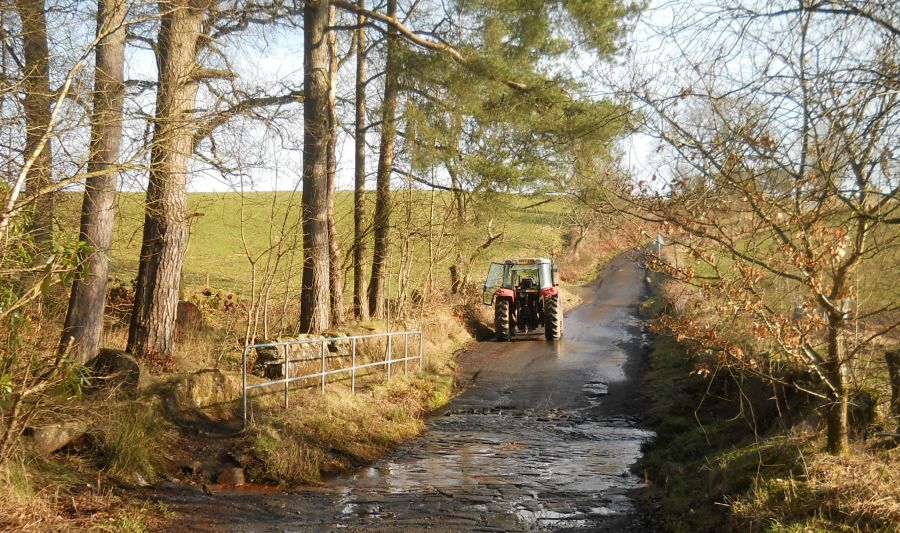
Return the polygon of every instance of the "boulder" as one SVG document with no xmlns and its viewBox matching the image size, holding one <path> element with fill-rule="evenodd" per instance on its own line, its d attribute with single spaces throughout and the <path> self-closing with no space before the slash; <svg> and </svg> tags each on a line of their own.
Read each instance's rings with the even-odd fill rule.
<svg viewBox="0 0 900 533">
<path fill-rule="evenodd" d="M 220 485 L 237 486 L 245 485 L 245 478 L 243 469 L 239 467 L 224 467 L 216 476 L 215 482 Z"/>
<path fill-rule="evenodd" d="M 877 419 L 877 415 L 876 408 L 878 404 L 878 397 L 877 392 L 864 389 L 855 392 L 851 397 L 848 412 L 849 425 L 851 434 L 856 438 L 868 436 Z"/>
<path fill-rule="evenodd" d="M 31 448 L 37 453 L 41 455 L 48 455 L 64 447 L 84 435 L 87 431 L 87 427 L 85 423 L 80 421 L 71 421 L 69 422 L 53 424 L 37 427 L 28 428 L 26 431 L 26 437 L 32 442 Z"/>
<path fill-rule="evenodd" d="M 203 321 L 202 313 L 197 305 L 187 301 L 179 301 L 177 305 L 175 326 L 176 332 L 176 336 L 180 337 L 188 333 L 199 331 L 202 327 Z"/>
<path fill-rule="evenodd" d="M 172 383 L 172 387 L 166 398 L 166 405 L 171 414 L 178 418 L 196 418 L 197 413 L 202 410 L 205 416 L 226 419 L 232 418 L 234 406 L 232 403 L 240 399 L 242 392 L 241 375 L 232 373 L 226 373 L 216 369 L 206 369 L 179 377 Z"/>
<path fill-rule="evenodd" d="M 288 360 L 288 369 L 292 377 L 305 373 L 315 371 L 319 363 L 315 362 L 321 353 L 321 343 L 306 343 L 292 345 L 288 347 L 283 345 L 259 347 L 255 348 L 256 358 L 252 365 L 251 372 L 259 376 L 272 380 L 276 380 L 284 377 L 284 370 L 285 348 L 289 349 Z M 295 339 L 280 339 L 276 341 L 256 340 L 254 344 L 263 344 L 271 342 L 282 342 L 312 338 L 319 338 L 316 336 L 302 335 Z"/>
<path fill-rule="evenodd" d="M 100 350 L 98 355 L 86 363 L 86 367 L 90 370 L 93 378 L 91 388 L 96 390 L 103 389 L 111 389 L 128 394 L 134 393 L 140 388 L 141 374 L 140 365 L 131 355 L 124 351 L 104 348 Z"/>
</svg>

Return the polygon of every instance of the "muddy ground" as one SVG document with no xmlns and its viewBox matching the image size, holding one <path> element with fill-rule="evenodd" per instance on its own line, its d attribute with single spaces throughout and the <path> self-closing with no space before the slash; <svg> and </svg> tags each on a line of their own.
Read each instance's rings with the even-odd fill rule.
<svg viewBox="0 0 900 533">
<path fill-rule="evenodd" d="M 645 531 L 653 528 L 629 495 L 643 483 L 628 468 L 639 458 L 641 445 L 653 435 L 640 427 L 641 399 L 638 380 L 646 349 L 637 310 L 645 289 L 643 270 L 630 258 L 622 255 L 609 264 L 595 283 L 580 290 L 584 303 L 566 315 L 562 342 L 545 342 L 541 333 L 515 336 L 512 342 L 481 342 L 460 355 L 459 379 L 468 388 L 428 421 L 425 433 L 354 476 L 337 478 L 321 486 L 291 492 L 250 490 L 217 491 L 209 494 L 196 487 L 176 485 L 163 487 L 156 497 L 182 514 L 179 526 L 204 531 L 417 531 L 421 530 L 502 531 L 541 530 L 602 531 Z"/>
</svg>

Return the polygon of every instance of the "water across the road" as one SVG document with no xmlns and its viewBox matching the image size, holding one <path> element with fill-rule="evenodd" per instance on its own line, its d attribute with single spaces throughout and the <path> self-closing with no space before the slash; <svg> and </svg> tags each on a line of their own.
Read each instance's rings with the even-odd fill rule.
<svg viewBox="0 0 900 533">
<path fill-rule="evenodd" d="M 644 292 L 643 270 L 624 255 L 612 261 L 596 283 L 583 293 L 585 304 L 566 315 L 563 341 L 547 343 L 542 336 L 522 336 L 509 343 L 485 343 L 467 354 L 462 364 L 473 385 L 427 422 L 427 432 L 356 475 L 333 480 L 322 487 L 294 493 L 217 493 L 209 503 L 221 512 L 204 517 L 228 531 L 317 531 L 350 530 L 417 531 L 421 530 L 502 531 L 545 530 L 605 531 L 644 530 L 646 525 L 628 493 L 642 484 L 628 469 L 639 457 L 642 443 L 653 436 L 638 426 L 640 408 L 637 374 L 643 355 L 640 323 L 635 312 Z"/>
</svg>

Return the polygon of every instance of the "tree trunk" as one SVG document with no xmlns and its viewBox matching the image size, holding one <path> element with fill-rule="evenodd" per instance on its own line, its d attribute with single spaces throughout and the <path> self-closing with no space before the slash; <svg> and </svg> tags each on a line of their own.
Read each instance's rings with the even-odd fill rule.
<svg viewBox="0 0 900 533">
<path fill-rule="evenodd" d="M 460 181 L 454 165 L 449 163 L 446 167 L 451 180 L 451 185 L 453 197 L 453 210 L 455 214 L 456 224 L 456 240 L 457 254 L 453 264 L 449 267 L 450 279 L 450 290 L 451 294 L 459 294 L 463 291 L 462 273 L 463 263 L 460 234 L 463 230 L 465 222 L 465 205 Z M 454 116 L 453 126 L 454 138 L 456 138 L 457 127 L 459 126 L 459 120 Z"/>
<path fill-rule="evenodd" d="M 453 197 L 453 203 L 458 226 L 457 231 L 461 231 L 465 222 L 466 212 L 465 198 L 461 183 L 456 166 L 456 157 L 445 165 L 451 180 L 451 185 Z M 454 149 L 460 152 L 459 145 L 459 141 L 462 131 L 462 113 L 454 113 L 451 126 L 451 137 L 454 141 Z"/>
<path fill-rule="evenodd" d="M 116 192 L 118 175 L 116 171 L 122 136 L 123 99 L 125 91 L 123 79 L 126 29 L 124 23 L 127 8 L 125 0 L 99 0 L 97 8 L 97 42 L 93 102 L 91 144 L 87 168 L 90 177 L 86 179 L 79 240 L 90 246 L 86 254 L 82 255 L 72 288 L 60 347 L 65 351 L 72 343 L 81 362 L 86 361 L 98 353 L 102 331 L 108 280 L 109 258 L 114 225 Z"/>
<path fill-rule="evenodd" d="M 449 266 L 450 280 L 450 290 L 451 294 L 458 294 L 462 292 L 462 278 L 461 273 L 463 260 L 460 252 L 458 251 L 454 262 Z"/>
<path fill-rule="evenodd" d="M 383 319 L 385 312 L 385 296 L 384 289 L 388 266 L 387 261 L 389 244 L 390 216 L 390 181 L 392 172 L 396 131 L 396 111 L 399 88 L 397 57 L 397 50 L 399 35 L 395 27 L 389 25 L 387 43 L 385 85 L 382 118 L 380 149 L 376 180 L 376 201 L 374 217 L 374 246 L 372 270 L 368 293 L 370 315 Z M 392 18 L 396 18 L 397 4 L 396 0 L 387 0 L 387 15 Z"/>
<path fill-rule="evenodd" d="M 196 78 L 196 57 L 203 19 L 211 0 L 174 0 L 160 2 L 161 19 L 159 32 L 157 60 L 159 82 L 144 227 L 137 284 L 127 346 L 128 351 L 138 356 L 154 354 L 170 356 L 174 349 L 174 328 L 187 233 L 186 214 L 186 185 L 189 156 L 192 152 L 193 132 L 193 113 L 198 86 Z"/>
<path fill-rule="evenodd" d="M 303 239 L 303 272 L 302 276 L 300 330 L 304 333 L 318 333 L 328 328 L 330 317 L 329 233 L 327 200 L 328 184 L 328 148 L 331 131 L 328 107 L 329 90 L 328 59 L 328 48 L 326 40 L 326 30 L 329 18 L 329 6 L 326 0 L 306 2 L 304 9 L 304 125 L 302 221 Z"/>
<path fill-rule="evenodd" d="M 354 276 L 353 305 L 355 318 L 362 320 L 368 319 L 368 307 L 365 301 L 365 224 L 366 138 L 366 55 L 365 26 L 366 18 L 362 15 L 358 15 L 357 20 L 358 26 L 356 48 L 355 123 L 354 143 L 355 149 L 354 220 L 353 267 Z M 365 0 L 358 0 L 359 9 L 365 9 Z"/>
<path fill-rule="evenodd" d="M 22 86 L 24 94 L 23 104 L 26 128 L 25 143 L 25 159 L 33 158 L 34 162 L 27 172 L 25 192 L 28 198 L 35 198 L 29 212 L 31 218 L 29 230 L 36 243 L 43 243 L 50 240 L 52 233 L 54 194 L 40 192 L 52 184 L 52 154 L 50 140 L 44 141 L 42 149 L 37 152 L 45 136 L 49 134 L 53 98 L 49 86 L 49 56 L 44 0 L 16 0 L 15 4 L 22 23 L 24 67 Z"/>
<path fill-rule="evenodd" d="M 330 31 L 327 35 L 327 41 L 329 58 L 328 101 L 329 129 L 328 152 L 327 214 L 329 246 L 330 299 L 331 325 L 338 325 L 344 322 L 343 276 L 339 245 L 334 214 L 337 163 L 336 148 L 338 129 L 335 99 L 335 84 L 338 67 L 338 62 L 335 31 Z M 331 6 L 329 16 L 329 26 L 334 25 L 335 15 L 335 8 Z"/>
<path fill-rule="evenodd" d="M 900 433 L 900 349 L 885 351 L 885 360 L 887 365 L 891 390 L 891 394 L 890 413 L 897 424 L 896 432 Z"/>
<path fill-rule="evenodd" d="M 828 362 L 826 366 L 827 376 L 833 389 L 829 394 L 829 400 L 826 420 L 827 430 L 827 452 L 836 455 L 843 455 L 849 452 L 849 426 L 848 415 L 849 395 L 848 391 L 849 383 L 849 369 L 844 358 L 842 331 L 843 327 L 843 319 L 835 316 L 830 316 L 828 330 Z"/>
</svg>

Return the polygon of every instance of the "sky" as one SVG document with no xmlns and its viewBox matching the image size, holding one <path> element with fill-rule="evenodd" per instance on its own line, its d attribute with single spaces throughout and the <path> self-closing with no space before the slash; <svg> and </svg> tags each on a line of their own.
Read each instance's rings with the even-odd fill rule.
<svg viewBox="0 0 900 533">
<path fill-rule="evenodd" d="M 202 161 L 194 160 L 188 186 L 191 192 L 209 192 L 289 190 L 299 188 L 301 175 L 302 123 L 302 107 L 295 104 L 293 117 L 283 120 L 279 129 L 269 129 L 251 121 L 234 121 L 216 132 L 218 147 L 232 163 L 241 167 L 240 177 L 227 179 Z M 303 37 L 300 31 L 267 27 L 241 36 L 236 41 L 224 43 L 223 50 L 229 58 L 229 67 L 240 73 L 236 84 L 249 90 L 253 88 L 275 93 L 302 86 L 303 58 Z M 657 1 L 638 19 L 635 29 L 628 37 L 627 52 L 630 57 L 627 63 L 624 54 L 617 59 L 622 70 L 629 68 L 634 60 L 650 60 L 665 44 L 651 28 L 665 24 L 672 15 L 667 11 L 669 3 Z M 653 150 L 653 139 L 637 132 L 619 142 L 623 166 L 638 177 L 650 175 L 653 171 L 650 161 Z M 156 81 L 156 60 L 150 51 L 129 47 L 126 62 L 126 79 Z M 607 64 L 599 65 L 591 55 L 577 58 L 569 67 L 572 71 L 603 72 L 592 81 L 596 86 L 587 90 L 598 97 L 609 96 L 612 92 L 605 77 L 617 70 Z M 338 189 L 353 189 L 353 138 L 341 131 L 338 142 Z M 146 123 L 143 118 L 135 118 L 129 123 L 131 141 L 123 144 L 123 160 L 133 157 L 145 148 L 147 138 Z M 156 97 L 151 90 L 128 99 L 132 109 L 139 108 L 143 115 L 153 115 Z M 146 187 L 146 171 L 122 175 L 122 190 L 141 190 Z M 351 91 L 355 61 L 350 60 L 340 72 L 346 86 Z M 368 169 L 371 177 L 375 166 L 377 138 L 373 133 L 370 143 Z M 208 92 L 201 89 L 198 108 L 211 100 Z M 344 103 L 344 116 L 353 116 L 349 103 Z M 206 59 L 215 63 L 217 58 L 211 56 Z M 375 82 L 371 90 L 381 90 Z"/>
<path fill-rule="evenodd" d="M 250 151 L 259 151 L 272 168 L 258 168 L 248 172 L 242 185 L 224 180 L 219 173 L 199 169 L 193 173 L 189 186 L 190 191 L 226 192 L 239 189 L 264 191 L 269 190 L 289 190 L 299 186 L 301 159 L 299 150 L 283 150 L 284 139 L 279 135 L 272 139 L 270 132 L 246 131 L 243 138 L 254 141 L 245 147 Z M 253 49 L 234 55 L 236 68 L 248 79 L 274 80 L 293 80 L 284 82 L 302 84 L 302 35 L 282 31 L 258 41 Z M 619 142 L 623 166 L 639 177 L 652 173 L 648 161 L 652 148 L 652 139 L 636 132 Z M 353 189 L 353 138 L 341 132 L 338 143 L 338 189 Z M 638 21 L 634 33 L 628 37 L 630 48 L 640 44 L 645 48 L 654 36 L 648 25 L 664 24 L 668 15 L 664 9 L 654 8 L 647 11 Z M 291 142 L 302 143 L 302 120 L 298 120 L 295 128 L 290 132 Z M 571 69 L 582 70 L 595 68 L 594 58 L 586 57 L 583 64 L 571 65 Z M 342 72 L 345 77 L 353 75 L 354 61 L 349 61 Z M 370 175 L 374 168 L 374 158 L 378 156 L 370 149 L 369 157 Z M 145 62 L 140 68 L 155 70 L 155 65 Z M 597 87 L 597 94 L 609 93 L 608 88 Z"/>
</svg>

